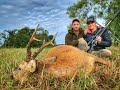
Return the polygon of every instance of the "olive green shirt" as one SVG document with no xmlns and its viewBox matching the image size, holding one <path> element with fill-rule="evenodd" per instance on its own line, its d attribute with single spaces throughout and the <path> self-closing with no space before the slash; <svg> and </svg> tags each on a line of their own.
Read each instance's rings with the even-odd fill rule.
<svg viewBox="0 0 120 90">
<path fill-rule="evenodd" d="M 77 47 L 78 45 L 78 39 L 83 37 L 84 35 L 84 30 L 81 28 L 80 27 L 79 34 L 77 36 L 73 31 L 73 29 L 69 30 L 68 31 L 68 32 L 65 37 L 65 44 L 67 45 L 71 45 Z"/>
</svg>

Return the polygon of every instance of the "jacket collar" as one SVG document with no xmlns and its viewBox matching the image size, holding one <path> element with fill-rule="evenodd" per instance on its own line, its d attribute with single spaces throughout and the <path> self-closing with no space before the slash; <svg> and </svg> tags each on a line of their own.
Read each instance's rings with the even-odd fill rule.
<svg viewBox="0 0 120 90">
<path fill-rule="evenodd" d="M 92 30 L 88 29 L 87 28 L 87 33 L 91 34 L 92 33 L 96 32 L 97 31 L 92 32 Z M 97 29 L 102 28 L 104 27 L 101 26 L 97 26 Z"/>
</svg>

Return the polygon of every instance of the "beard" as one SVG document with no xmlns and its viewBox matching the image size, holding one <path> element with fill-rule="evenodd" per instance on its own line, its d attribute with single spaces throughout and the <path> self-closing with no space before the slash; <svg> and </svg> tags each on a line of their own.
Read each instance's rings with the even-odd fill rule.
<svg viewBox="0 0 120 90">
<path fill-rule="evenodd" d="M 76 27 L 72 29 L 76 32 L 79 31 L 79 28 Z"/>
</svg>

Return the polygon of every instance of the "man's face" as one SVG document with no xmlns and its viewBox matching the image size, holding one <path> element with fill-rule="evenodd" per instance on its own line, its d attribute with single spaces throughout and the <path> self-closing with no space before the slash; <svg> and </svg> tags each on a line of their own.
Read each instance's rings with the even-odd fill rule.
<svg viewBox="0 0 120 90">
<path fill-rule="evenodd" d="M 96 22 L 92 21 L 91 21 L 87 23 L 88 27 L 88 29 L 92 30 L 96 29 Z"/>
<path fill-rule="evenodd" d="M 78 31 L 80 27 L 80 23 L 76 21 L 75 20 L 72 24 L 72 27 L 74 31 Z"/>
</svg>

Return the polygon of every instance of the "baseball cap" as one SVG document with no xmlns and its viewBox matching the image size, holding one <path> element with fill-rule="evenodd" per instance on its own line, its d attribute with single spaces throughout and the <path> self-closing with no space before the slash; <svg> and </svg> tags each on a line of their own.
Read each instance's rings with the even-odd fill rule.
<svg viewBox="0 0 120 90">
<path fill-rule="evenodd" d="M 87 23 L 90 22 L 96 22 L 96 19 L 92 16 L 91 16 L 87 18 Z"/>
<path fill-rule="evenodd" d="M 79 19 L 75 18 L 74 20 L 73 18 L 72 24 L 76 21 L 80 23 Z"/>
</svg>

